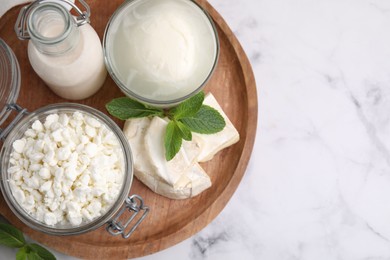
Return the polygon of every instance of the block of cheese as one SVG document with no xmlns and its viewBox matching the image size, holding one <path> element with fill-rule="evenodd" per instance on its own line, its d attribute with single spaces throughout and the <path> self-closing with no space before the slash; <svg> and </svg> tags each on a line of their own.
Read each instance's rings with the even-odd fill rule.
<svg viewBox="0 0 390 260">
<path fill-rule="evenodd" d="M 198 157 L 198 162 L 204 162 L 212 159 L 215 154 L 221 150 L 239 141 L 239 133 L 235 128 L 216 100 L 214 96 L 209 92 L 206 96 L 203 104 L 210 106 L 217 110 L 222 115 L 224 119 L 226 124 L 225 128 L 221 131 L 217 133 L 208 135 L 193 133 L 193 142 L 202 149 Z"/>
<path fill-rule="evenodd" d="M 172 199 L 183 199 L 195 196 L 211 186 L 211 182 L 209 177 L 196 161 L 197 154 L 199 154 L 199 148 L 190 142 L 186 142 L 175 157 L 171 161 L 167 162 L 165 158 L 164 138 L 167 122 L 159 117 L 154 117 L 153 119 L 143 118 L 127 120 L 124 127 L 124 132 L 133 152 L 134 168 L 134 172 L 136 177 L 153 191 L 159 194 Z M 187 155 L 185 148 L 189 150 Z"/>
<path fill-rule="evenodd" d="M 224 148 L 237 142 L 239 138 L 239 134 L 225 114 L 211 93 L 205 97 L 204 104 L 208 105 L 218 110 L 225 120 L 226 126 L 221 132 L 210 135 L 205 135 L 193 133 L 193 140 L 188 142 L 183 140 L 182 146 L 178 153 L 171 161 L 166 161 L 165 156 L 164 138 L 168 121 L 158 117 L 130 119 L 126 121 L 123 131 L 128 140 L 133 153 L 134 171 L 136 177 L 153 191 L 159 194 L 172 199 L 184 199 L 196 196 L 211 186 L 211 181 L 209 177 L 198 163 L 210 160 L 216 153 Z"/>
<path fill-rule="evenodd" d="M 145 156 L 148 157 L 153 168 L 164 181 L 170 185 L 175 186 L 179 179 L 182 179 L 185 174 L 192 166 L 197 156 L 198 152 L 194 152 L 194 158 L 189 158 L 186 153 L 186 152 L 182 146 L 179 151 L 173 159 L 169 161 L 166 161 L 165 156 L 164 138 L 168 122 L 158 117 L 154 117 L 151 122 L 145 134 L 144 138 L 145 152 L 146 150 Z"/>
</svg>

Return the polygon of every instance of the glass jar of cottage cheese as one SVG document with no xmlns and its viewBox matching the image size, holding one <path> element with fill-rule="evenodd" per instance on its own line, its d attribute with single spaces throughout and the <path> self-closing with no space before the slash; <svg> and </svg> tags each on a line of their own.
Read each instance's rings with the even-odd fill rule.
<svg viewBox="0 0 390 260">
<path fill-rule="evenodd" d="M 112 235 L 121 235 L 125 238 L 129 237 L 150 210 L 144 205 L 141 197 L 135 195 L 128 197 L 133 178 L 133 165 L 130 147 L 120 128 L 107 116 L 98 110 L 81 104 L 69 103 L 52 104 L 31 112 L 15 104 L 20 84 L 20 73 L 18 63 L 11 49 L 0 38 L 0 73 L 5 80 L 0 80 L 0 88 L 6 90 L 0 100 L 4 108 L 0 115 L 2 124 L 9 112 L 15 110 L 17 114 L 9 125 L 0 131 L 0 137 L 3 142 L 0 154 L 1 160 L 0 168 L 1 179 L 0 186 L 5 200 L 15 215 L 29 227 L 49 234 L 60 235 L 72 235 L 88 232 L 108 223 L 107 230 Z M 135 213 L 143 214 L 136 222 L 123 224 L 118 221 L 119 217 L 127 209 Z"/>
</svg>

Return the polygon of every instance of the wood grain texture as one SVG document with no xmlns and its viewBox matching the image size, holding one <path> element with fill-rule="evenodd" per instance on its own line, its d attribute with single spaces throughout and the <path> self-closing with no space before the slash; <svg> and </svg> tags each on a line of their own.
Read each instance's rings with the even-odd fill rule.
<svg viewBox="0 0 390 260">
<path fill-rule="evenodd" d="M 130 194 L 138 194 L 142 196 L 146 204 L 151 208 L 151 212 L 130 238 L 126 240 L 110 236 L 106 231 L 104 226 L 96 230 L 83 235 L 62 237 L 47 235 L 29 228 L 16 218 L 1 197 L 0 202 L 0 212 L 13 224 L 18 227 L 29 236 L 47 246 L 69 255 L 82 258 L 97 259 L 117 259 L 138 257 L 156 252 L 174 245 L 198 232 L 214 219 L 222 210 L 228 202 L 239 184 L 245 172 L 252 150 L 256 133 L 257 119 L 257 97 L 255 81 L 250 64 L 242 48 L 232 32 L 217 11 L 211 7 L 207 1 L 201 0 L 197 2 L 207 10 L 215 22 L 220 40 L 220 58 L 215 72 L 205 88 L 206 92 L 212 92 L 226 113 L 240 133 L 240 142 L 220 152 L 209 162 L 201 164 L 210 176 L 213 184 L 211 188 L 207 190 L 197 197 L 185 200 L 170 200 L 154 193 L 141 183 L 135 179 L 131 188 Z M 32 111 L 47 104 L 68 101 L 58 97 L 50 91 L 32 69 L 29 63 L 27 55 L 27 43 L 17 39 L 13 29 L 20 6 L 8 11 L 0 20 L 0 36 L 14 51 L 20 64 L 22 77 L 21 91 L 18 100 L 18 104 Z M 103 1 L 87 0 L 92 10 L 91 23 L 102 40 L 105 27 L 109 18 L 116 8 L 121 4 L 122 0 Z M 107 78 L 103 87 L 95 96 L 79 102 L 99 109 L 106 113 L 104 105 L 113 98 L 123 95 L 110 77 Z M 124 122 L 116 121 L 122 127 Z"/>
</svg>

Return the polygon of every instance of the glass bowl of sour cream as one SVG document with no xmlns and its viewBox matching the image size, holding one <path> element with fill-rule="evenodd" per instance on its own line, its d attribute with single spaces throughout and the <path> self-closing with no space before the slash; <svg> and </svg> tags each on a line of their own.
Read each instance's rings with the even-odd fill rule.
<svg viewBox="0 0 390 260">
<path fill-rule="evenodd" d="M 177 104 L 199 92 L 210 78 L 217 64 L 219 53 L 219 41 L 216 28 L 211 18 L 203 8 L 193 1 L 189 0 L 167 0 L 163 1 L 151 0 L 134 0 L 124 2 L 114 13 L 107 25 L 104 36 L 103 45 L 106 65 L 110 75 L 122 91 L 128 96 L 144 103 L 160 107 L 169 107 Z"/>
</svg>

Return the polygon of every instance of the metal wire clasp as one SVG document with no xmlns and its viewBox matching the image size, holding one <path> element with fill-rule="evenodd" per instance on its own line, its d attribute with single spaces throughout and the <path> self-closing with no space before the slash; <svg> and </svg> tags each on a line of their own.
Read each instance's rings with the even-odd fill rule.
<svg viewBox="0 0 390 260">
<path fill-rule="evenodd" d="M 112 220 L 107 223 L 106 229 L 110 234 L 115 236 L 121 234 L 124 239 L 128 239 L 131 235 L 144 219 L 149 211 L 149 207 L 145 206 L 142 198 L 138 195 L 133 195 L 126 198 L 124 207 L 122 208 Z M 124 225 L 118 220 L 125 211 L 126 209 L 132 213 Z M 130 224 L 141 211 L 144 211 L 141 216 L 134 224 L 126 234 L 125 231 Z"/>
<path fill-rule="evenodd" d="M 74 8 L 79 15 L 76 18 L 76 25 L 79 26 L 90 22 L 90 8 L 88 4 L 83 0 L 78 0 L 83 7 L 84 5 L 85 11 L 82 11 L 76 4 L 71 1 L 65 0 L 36 0 L 30 4 L 22 7 L 17 19 L 14 29 L 19 39 L 23 40 L 30 39 L 30 36 L 27 27 L 28 17 L 32 10 L 36 7 L 43 3 L 51 3 L 49 2 L 55 3 L 62 2 L 71 7 L 70 9 Z"/>
<path fill-rule="evenodd" d="M 0 140 L 3 141 L 4 141 L 8 134 L 14 127 L 24 116 L 24 115 L 28 114 L 28 113 L 27 109 L 22 107 L 17 104 L 8 104 L 7 107 L 7 111 L 15 110 L 18 114 L 16 116 L 8 126 L 3 129 L 0 129 Z"/>
</svg>

